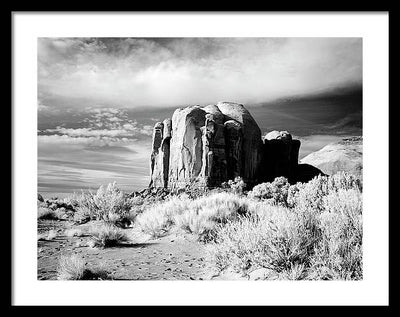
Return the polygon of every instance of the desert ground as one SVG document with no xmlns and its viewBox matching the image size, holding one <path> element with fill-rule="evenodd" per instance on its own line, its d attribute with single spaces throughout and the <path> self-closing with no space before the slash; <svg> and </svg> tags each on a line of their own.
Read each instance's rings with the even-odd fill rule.
<svg viewBox="0 0 400 317">
<path fill-rule="evenodd" d="M 39 225 L 39 234 L 52 230 L 57 234 L 53 239 L 38 239 L 38 280 L 52 280 L 57 279 L 57 268 L 60 255 L 79 255 L 88 267 L 102 268 L 108 272 L 106 279 L 119 280 L 200 280 L 208 278 L 205 259 L 206 253 L 203 246 L 197 242 L 189 235 L 184 236 L 175 234 L 156 239 L 149 238 L 133 229 L 124 229 L 132 238 L 132 242 L 122 244 L 109 248 L 90 248 L 90 235 L 85 233 L 88 228 L 88 224 L 74 225 L 64 220 L 40 220 Z M 84 232 L 81 236 L 67 236 L 68 230 L 75 230 Z"/>
<path fill-rule="evenodd" d="M 348 173 L 341 172 L 331 176 L 318 176 L 307 183 L 290 184 L 285 177 L 278 177 L 272 182 L 262 183 L 249 190 L 245 189 L 245 183 L 239 178 L 229 182 L 221 188 L 205 190 L 190 189 L 174 191 L 161 188 L 147 188 L 140 192 L 126 193 L 119 189 L 116 183 L 101 187 L 95 192 L 84 192 L 61 199 L 55 198 L 45 199 L 38 194 L 38 264 L 37 279 L 42 280 L 258 280 L 358 280 L 363 279 L 362 262 L 362 180 Z"/>
</svg>

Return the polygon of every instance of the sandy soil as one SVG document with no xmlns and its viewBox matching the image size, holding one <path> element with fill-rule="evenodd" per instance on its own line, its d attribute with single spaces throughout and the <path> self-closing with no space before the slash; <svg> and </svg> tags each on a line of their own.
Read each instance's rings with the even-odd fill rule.
<svg viewBox="0 0 400 317">
<path fill-rule="evenodd" d="M 57 278 L 57 267 L 60 256 L 65 255 L 76 254 L 85 260 L 87 267 L 101 267 L 107 270 L 111 279 L 118 280 L 200 280 L 210 276 L 207 266 L 205 246 L 195 241 L 193 237 L 173 234 L 157 239 L 149 239 L 133 229 L 125 229 L 133 241 L 116 247 L 100 249 L 87 246 L 90 239 L 90 235 L 84 235 L 80 237 L 68 237 L 65 233 L 65 229 L 78 229 L 85 232 L 90 224 L 74 225 L 67 221 L 60 221 L 42 220 L 38 222 L 38 234 L 53 230 L 56 234 L 55 238 L 47 240 L 38 238 L 38 280 L 53 280 Z"/>
</svg>

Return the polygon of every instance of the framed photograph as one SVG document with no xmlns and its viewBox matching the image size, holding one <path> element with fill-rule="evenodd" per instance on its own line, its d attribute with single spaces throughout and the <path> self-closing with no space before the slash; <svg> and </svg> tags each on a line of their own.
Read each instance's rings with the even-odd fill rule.
<svg viewBox="0 0 400 317">
<path fill-rule="evenodd" d="M 12 16 L 13 44 L 13 198 L 12 221 L 13 240 L 12 305 L 389 305 L 388 241 L 389 223 L 388 181 L 389 125 L 389 16 L 388 12 L 352 13 L 263 12 L 165 13 L 135 12 L 113 13 L 14 12 Z"/>
</svg>

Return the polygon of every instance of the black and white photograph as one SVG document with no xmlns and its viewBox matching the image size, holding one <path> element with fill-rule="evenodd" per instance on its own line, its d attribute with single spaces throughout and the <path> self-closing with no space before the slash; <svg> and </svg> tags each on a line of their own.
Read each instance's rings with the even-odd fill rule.
<svg viewBox="0 0 400 317">
<path fill-rule="evenodd" d="M 36 236 L 29 237 L 35 245 L 34 280 L 44 286 L 67 281 L 71 289 L 80 288 L 82 281 L 90 281 L 93 288 L 129 281 L 132 288 L 140 282 L 185 282 L 192 287 L 211 287 L 225 280 L 250 288 L 287 283 L 294 284 L 323 282 L 324 288 L 336 282 L 361 285 L 365 280 L 365 207 L 364 187 L 368 188 L 363 147 L 369 142 L 366 132 L 366 101 L 370 91 L 365 87 L 366 46 L 370 44 L 361 36 L 249 36 L 181 36 L 177 33 L 144 36 L 108 35 L 77 36 L 60 32 L 60 36 L 39 36 L 34 38 L 36 66 L 36 98 L 31 105 L 36 105 L 35 180 L 35 205 L 31 209 Z"/>
<path fill-rule="evenodd" d="M 362 260 L 362 38 L 38 38 L 38 279 L 86 279 L 222 279 L 357 280 L 363 277 Z"/>
</svg>

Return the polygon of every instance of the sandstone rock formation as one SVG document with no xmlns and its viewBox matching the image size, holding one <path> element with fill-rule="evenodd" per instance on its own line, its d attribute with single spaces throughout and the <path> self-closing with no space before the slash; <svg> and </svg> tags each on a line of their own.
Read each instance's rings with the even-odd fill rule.
<svg viewBox="0 0 400 317">
<path fill-rule="evenodd" d="M 339 171 L 346 171 L 362 179 L 362 173 L 363 169 L 362 156 L 363 151 L 362 142 L 362 137 L 353 137 L 349 138 L 345 138 L 339 142 L 330 144 L 320 150 L 310 154 L 301 160 L 301 163 L 309 164 L 320 169 L 325 173 L 329 175 L 333 174 Z"/>
<path fill-rule="evenodd" d="M 240 176 L 248 183 L 256 183 L 258 170 L 262 154 L 262 147 L 261 132 L 257 124 L 245 107 L 235 103 L 222 102 L 215 105 L 208 105 L 204 107 L 192 106 L 176 109 L 171 119 L 156 123 L 153 133 L 153 139 L 151 159 L 151 187 L 177 188 L 192 185 L 203 187 L 215 187 L 228 180 Z"/>
<path fill-rule="evenodd" d="M 153 130 L 153 138 L 151 160 L 151 179 L 150 186 L 155 187 L 167 187 L 169 169 L 170 151 L 170 142 L 172 134 L 172 122 L 169 118 L 161 122 L 156 123 Z"/>
<path fill-rule="evenodd" d="M 291 181 L 295 180 L 300 146 L 300 140 L 294 140 L 289 132 L 285 131 L 271 131 L 263 137 L 264 144 L 263 145 L 263 153 L 261 166 L 260 170 L 262 174 L 263 181 L 273 181 L 276 177 L 283 176 L 287 178 Z"/>
<path fill-rule="evenodd" d="M 202 188 L 219 187 L 222 183 L 240 176 L 248 186 L 252 186 L 262 182 L 272 182 L 276 177 L 285 176 L 292 184 L 298 181 L 307 182 L 317 175 L 332 172 L 325 163 L 324 159 L 319 158 L 316 164 L 309 165 L 314 156 L 309 156 L 303 160 L 302 164 L 298 164 L 300 141 L 293 138 L 288 131 L 271 131 L 261 138 L 261 131 L 253 117 L 243 105 L 230 102 L 220 102 L 214 105 L 200 106 L 192 106 L 176 109 L 171 119 L 166 119 L 162 122 L 157 122 L 154 127 L 151 160 L 151 176 L 150 187 L 159 188 L 172 188 L 197 187 Z"/>
</svg>

